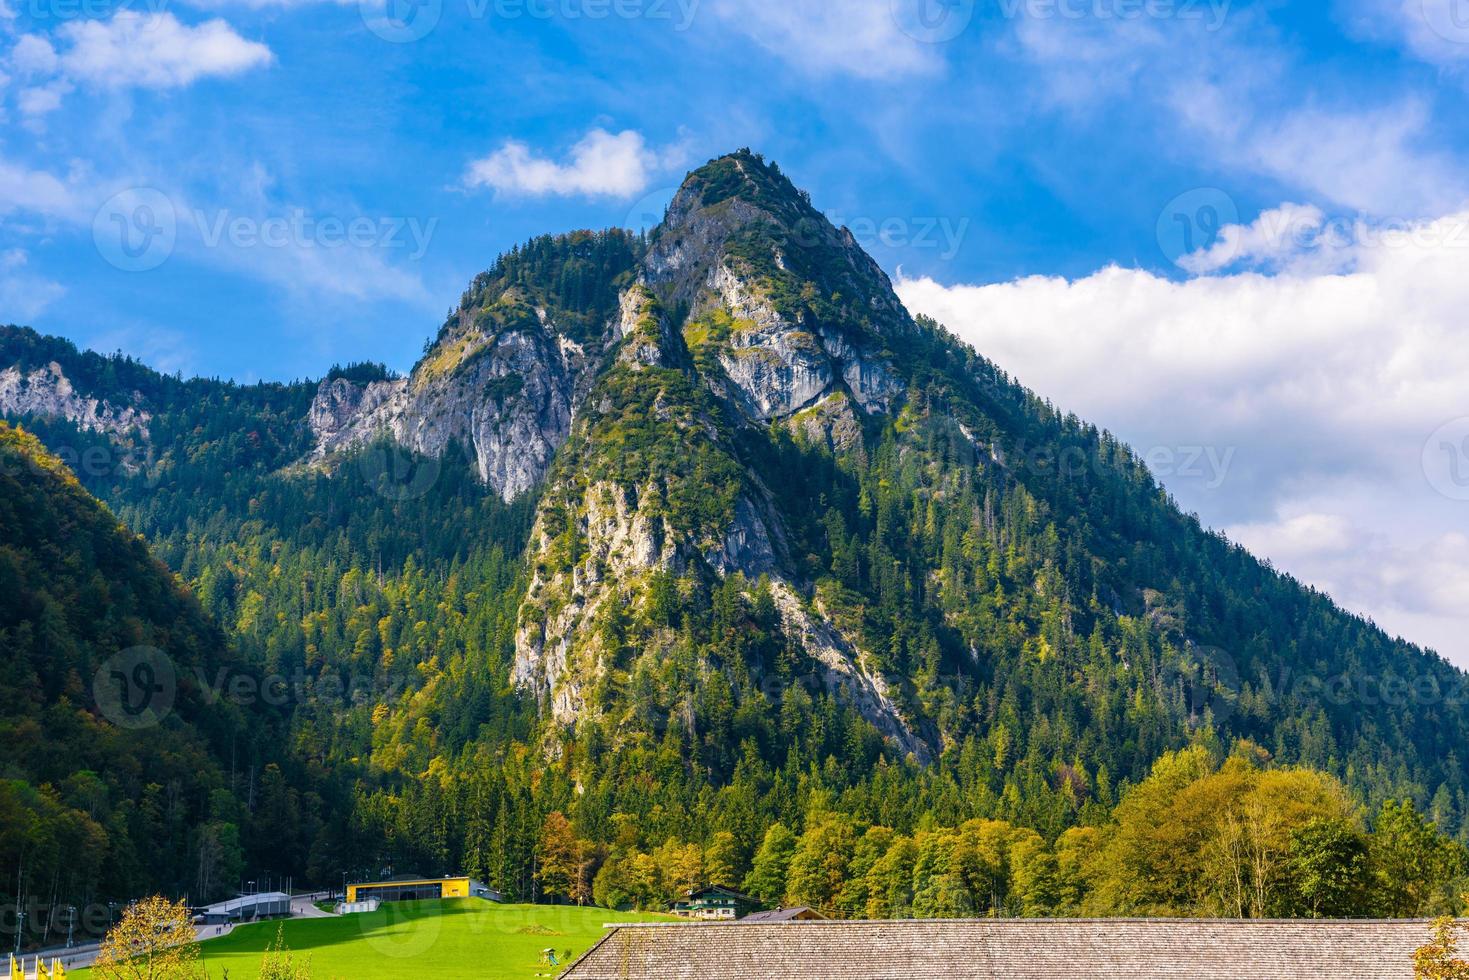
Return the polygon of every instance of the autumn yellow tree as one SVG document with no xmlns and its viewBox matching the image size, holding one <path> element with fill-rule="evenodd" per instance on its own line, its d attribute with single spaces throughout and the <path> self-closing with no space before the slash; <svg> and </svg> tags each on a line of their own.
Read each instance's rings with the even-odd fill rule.
<svg viewBox="0 0 1469 980">
<path fill-rule="evenodd" d="M 670 837 L 654 854 L 664 879 L 673 892 L 673 897 L 681 896 L 705 885 L 703 865 L 703 849 L 696 844 L 684 843 Z"/>
<path fill-rule="evenodd" d="M 574 886 L 581 873 L 576 837 L 569 821 L 560 811 L 554 811 L 546 816 L 542 826 L 537 852 L 539 867 L 539 877 L 543 895 L 548 898 L 572 899 Z"/>
<path fill-rule="evenodd" d="M 187 904 L 156 896 L 135 902 L 124 910 L 120 921 L 105 936 L 95 968 L 96 973 L 107 980 L 202 980 L 205 973 L 199 961 L 199 951 Z"/>
<path fill-rule="evenodd" d="M 1458 932 L 1463 928 L 1453 917 L 1444 917 L 1435 921 L 1433 928 L 1433 940 L 1414 953 L 1415 980 L 1469 980 L 1469 964 L 1458 956 Z"/>
</svg>

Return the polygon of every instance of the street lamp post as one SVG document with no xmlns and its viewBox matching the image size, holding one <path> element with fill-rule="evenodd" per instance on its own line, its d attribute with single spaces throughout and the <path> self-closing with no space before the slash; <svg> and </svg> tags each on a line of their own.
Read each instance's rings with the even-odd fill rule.
<svg viewBox="0 0 1469 980">
<path fill-rule="evenodd" d="M 76 907 L 72 905 L 68 906 L 69 916 L 68 928 L 67 949 L 71 949 L 73 945 L 74 930 L 76 914 Z"/>
</svg>

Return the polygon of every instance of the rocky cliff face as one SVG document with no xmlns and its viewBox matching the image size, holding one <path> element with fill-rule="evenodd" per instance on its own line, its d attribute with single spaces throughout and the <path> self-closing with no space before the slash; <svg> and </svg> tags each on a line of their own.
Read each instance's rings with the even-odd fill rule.
<svg viewBox="0 0 1469 980">
<path fill-rule="evenodd" d="M 421 365 L 410 378 L 361 385 L 341 378 L 322 383 L 308 420 L 317 444 L 315 456 L 319 460 L 385 435 L 420 454 L 439 458 L 453 441 L 470 450 L 481 479 L 508 501 L 537 487 L 569 431 L 579 388 L 600 365 L 577 344 L 557 334 L 549 322 L 544 329 L 514 330 L 490 337 L 476 331 L 456 340 L 449 364 L 433 358 Z"/>
<path fill-rule="evenodd" d="M 77 392 L 59 364 L 52 362 L 46 368 L 24 373 L 12 366 L 0 372 L 0 414 L 22 417 L 27 416 L 66 420 L 84 431 L 96 432 L 119 438 L 135 435 L 147 440 L 151 414 L 134 404 L 115 405 L 111 402 L 83 395 Z"/>
<path fill-rule="evenodd" d="M 510 268 L 482 278 L 409 378 L 365 383 L 336 379 L 323 382 L 308 417 L 319 462 L 380 437 L 436 457 L 455 441 L 470 451 L 483 480 L 506 500 L 537 489 L 542 497 L 528 553 L 533 576 L 519 616 L 514 677 L 559 724 L 573 726 L 620 710 L 608 689 L 627 683 L 628 660 L 657 662 L 671 638 L 656 632 L 640 635 L 634 654 L 609 638 L 612 624 L 647 607 L 651 581 L 664 574 L 686 582 L 735 580 L 769 589 L 783 630 L 803 650 L 828 689 L 838 692 L 901 751 L 926 759 L 931 751 L 856 638 L 828 617 L 790 556 L 787 530 L 768 486 L 781 474 L 763 473 L 740 449 L 746 433 L 785 427 L 808 445 L 839 455 L 864 453 L 864 419 L 894 412 L 906 387 L 891 358 L 890 340 L 914 327 L 884 276 L 847 233 L 833 228 L 772 166 L 740 153 L 695 172 L 676 195 L 666 219 L 611 295 L 569 314 L 548 284 L 566 282 L 576 251 L 558 250 L 536 274 Z"/>
<path fill-rule="evenodd" d="M 535 575 L 521 613 L 514 677 L 564 726 L 605 716 L 609 699 L 594 694 L 624 674 L 620 651 L 606 642 L 605 622 L 648 605 L 648 586 L 656 573 L 767 583 L 784 630 L 806 652 L 826 688 L 839 693 L 900 750 L 922 759 L 931 755 L 869 657 L 809 599 L 809 586 L 792 570 L 785 528 L 765 483 L 780 474 L 763 474 L 739 458 L 739 430 L 784 425 L 831 452 L 862 452 L 860 413 L 888 413 L 902 397 L 903 385 L 887 357 L 872 317 L 847 322 L 783 302 L 812 257 L 792 258 L 794 248 L 816 251 L 837 278 L 863 278 L 878 293 L 887 283 L 852 243 L 785 188 L 770 188 L 770 173 L 747 157 L 725 160 L 734 172 L 737 193 L 714 201 L 697 175 L 680 191 L 639 270 L 640 284 L 623 292 L 616 330 L 622 344 L 611 366 L 594 384 L 566 449 L 567 466 L 557 469 L 545 494 L 529 555 Z M 647 442 L 669 449 L 669 457 L 622 481 L 602 478 L 601 454 L 618 452 L 625 428 L 642 420 L 655 430 Z M 724 498 L 704 521 L 680 519 L 671 503 L 688 490 Z M 735 475 L 727 486 L 710 479 L 717 462 L 701 462 L 690 475 L 679 463 L 703 455 L 728 463 Z M 794 222 L 805 222 L 810 243 L 782 243 L 780 234 Z M 893 323 L 906 323 L 906 315 L 888 294 L 875 305 Z M 829 286 L 802 279 L 796 295 Z M 683 313 L 681 331 L 668 310 Z"/>
<path fill-rule="evenodd" d="M 570 727 L 607 711 L 606 699 L 588 696 L 617 672 L 617 650 L 610 648 L 599 625 L 625 611 L 646 607 L 651 574 L 661 572 L 677 576 L 706 574 L 769 582 L 783 625 L 819 667 L 825 687 L 839 691 L 903 752 L 926 760 L 930 751 L 902 716 L 884 679 L 871 670 L 862 652 L 805 599 L 800 585 L 788 572 L 784 531 L 759 474 L 747 472 L 730 493 L 728 508 L 715 521 L 687 523 L 669 514 L 669 495 L 678 492 L 681 473 L 656 469 L 643 475 L 646 482 L 629 486 L 596 477 L 598 466 L 566 467 L 547 491 L 530 547 L 534 577 L 521 612 L 514 673 L 516 683 L 533 692 L 557 722 Z M 624 294 L 619 332 L 625 337 L 616 363 L 591 391 L 587 415 L 579 424 L 569 447 L 579 461 L 603 452 L 610 419 L 621 420 L 619 400 L 627 399 L 630 385 L 640 394 L 659 388 L 651 403 L 663 428 L 658 439 L 680 456 L 713 446 L 725 460 L 735 457 L 727 417 L 697 398 L 679 399 L 679 380 L 703 381 L 687 365 L 687 351 L 648 289 L 637 287 Z M 717 494 L 719 486 L 694 490 Z"/>
<path fill-rule="evenodd" d="M 687 307 L 695 318 L 717 310 L 728 314 L 737 324 L 717 358 L 727 378 L 742 395 L 742 409 L 752 420 L 765 421 L 787 417 L 838 392 L 849 393 L 866 412 L 889 412 L 903 388 L 867 324 L 855 324 L 847 318 L 825 318 L 810 305 L 789 302 L 790 295 L 803 298 L 824 287 L 837 291 L 842 283 L 862 283 L 852 295 L 871 297 L 862 311 L 890 328 L 910 328 L 908 315 L 892 292 L 889 280 L 845 231 L 838 231 L 799 197 L 793 200 L 785 187 L 770 187 L 771 175 L 751 159 L 735 156 L 721 161 L 734 188 L 715 191 L 696 175 L 678 192 L 644 265 L 644 278 L 666 302 Z"/>
<path fill-rule="evenodd" d="M 600 310 L 616 293 L 611 281 L 598 284 L 605 297 L 561 294 L 566 274 L 588 258 L 614 250 L 612 274 L 631 261 L 631 246 L 621 233 L 539 240 L 537 254 L 517 252 L 477 280 L 434 344 L 408 378 L 362 384 L 344 379 L 323 381 L 307 419 L 316 443 L 313 459 L 320 462 L 384 436 L 418 453 L 439 458 L 452 442 L 468 451 L 482 480 L 507 501 L 538 488 L 570 429 L 574 413 L 618 337 L 618 317 Z"/>
</svg>

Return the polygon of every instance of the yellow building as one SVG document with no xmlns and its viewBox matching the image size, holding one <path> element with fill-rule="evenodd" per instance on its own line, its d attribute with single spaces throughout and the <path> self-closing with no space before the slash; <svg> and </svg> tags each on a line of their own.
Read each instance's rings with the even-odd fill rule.
<svg viewBox="0 0 1469 980">
<path fill-rule="evenodd" d="M 346 900 L 348 904 L 373 900 L 388 902 L 431 899 L 467 898 L 471 897 L 494 898 L 493 893 L 482 884 L 468 877 L 429 879 L 409 879 L 353 884 L 347 885 Z"/>
</svg>

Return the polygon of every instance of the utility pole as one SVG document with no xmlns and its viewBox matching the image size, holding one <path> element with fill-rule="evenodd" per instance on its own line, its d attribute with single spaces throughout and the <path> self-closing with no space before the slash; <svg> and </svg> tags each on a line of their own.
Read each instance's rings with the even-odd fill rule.
<svg viewBox="0 0 1469 980">
<path fill-rule="evenodd" d="M 73 939 L 76 914 L 76 907 L 72 905 L 67 907 L 69 912 L 68 933 L 66 948 L 70 950 L 73 946 Z"/>
<path fill-rule="evenodd" d="M 21 945 L 21 941 L 24 930 L 24 923 L 26 916 L 24 908 L 18 908 L 17 913 L 17 923 L 14 953 L 19 956 Z"/>
</svg>

